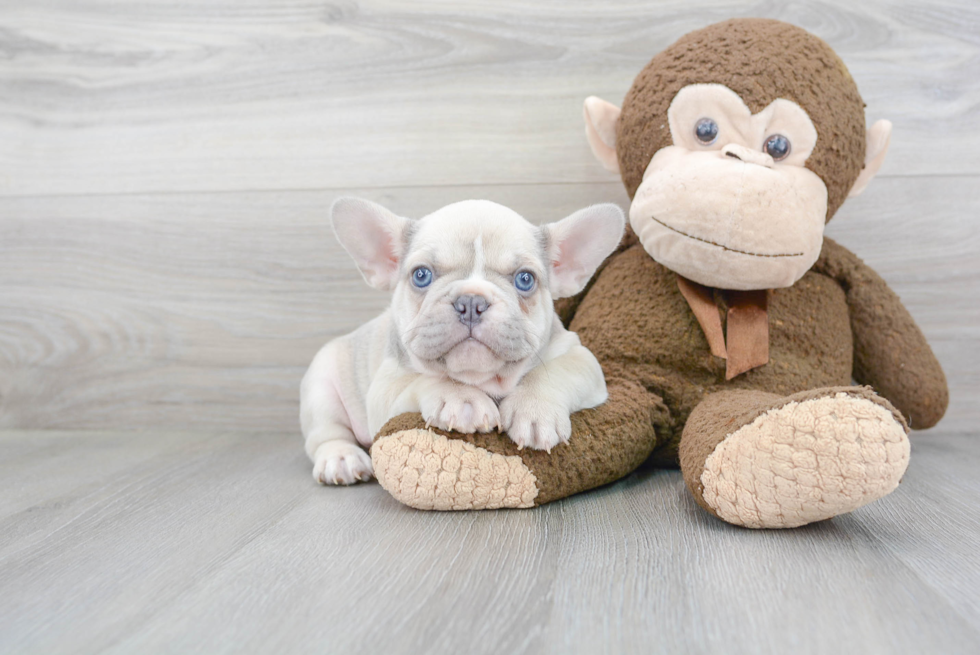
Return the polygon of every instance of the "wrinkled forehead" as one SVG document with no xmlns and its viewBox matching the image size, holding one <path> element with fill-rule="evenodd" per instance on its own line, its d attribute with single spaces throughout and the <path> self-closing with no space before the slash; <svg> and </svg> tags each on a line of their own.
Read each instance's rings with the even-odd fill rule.
<svg viewBox="0 0 980 655">
<path fill-rule="evenodd" d="M 409 237 L 408 257 L 410 265 L 426 261 L 443 269 L 460 269 L 471 270 L 478 264 L 501 273 L 510 273 L 523 266 L 539 267 L 544 251 L 543 237 L 539 229 L 512 210 L 493 203 L 471 201 L 448 206 L 416 222 Z"/>
</svg>

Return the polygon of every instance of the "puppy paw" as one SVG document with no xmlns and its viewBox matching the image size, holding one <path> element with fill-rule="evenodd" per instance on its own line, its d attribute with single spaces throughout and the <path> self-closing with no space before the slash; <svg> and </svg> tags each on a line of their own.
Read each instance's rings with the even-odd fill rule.
<svg viewBox="0 0 980 655">
<path fill-rule="evenodd" d="M 423 417 L 427 423 L 440 429 L 462 433 L 489 432 L 500 426 L 500 415 L 496 403 L 485 393 L 473 387 L 459 385 L 441 391 L 421 400 L 420 409 Z"/>
<path fill-rule="evenodd" d="M 569 411 L 563 404 L 543 399 L 532 393 L 524 392 L 518 389 L 502 401 L 500 407 L 501 427 L 520 448 L 528 447 L 548 451 L 560 443 L 567 443 L 570 438 L 572 430 Z"/>
<path fill-rule="evenodd" d="M 328 441 L 318 447 L 315 453 L 313 472 L 314 479 L 321 484 L 328 485 L 348 485 L 372 479 L 373 473 L 371 458 L 365 450 L 355 444 L 344 441 Z"/>
</svg>

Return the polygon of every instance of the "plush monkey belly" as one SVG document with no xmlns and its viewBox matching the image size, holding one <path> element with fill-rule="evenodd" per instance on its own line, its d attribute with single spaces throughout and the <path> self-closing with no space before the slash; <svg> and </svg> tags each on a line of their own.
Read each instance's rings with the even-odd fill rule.
<svg viewBox="0 0 980 655">
<path fill-rule="evenodd" d="M 372 449 L 376 475 L 383 486 L 401 502 L 422 509 L 475 509 L 535 506 L 608 483 L 627 475 L 652 454 L 658 464 L 680 466 L 698 504 L 728 522 L 751 527 L 792 527 L 849 511 L 894 490 L 908 462 L 907 425 L 889 402 L 863 387 L 850 387 L 854 345 L 845 293 L 836 279 L 812 269 L 796 285 L 772 292 L 769 305 L 770 363 L 727 381 L 725 360 L 712 355 L 704 334 L 678 287 L 676 274 L 652 260 L 638 244 L 611 259 L 580 303 L 570 326 L 602 362 L 610 395 L 607 404 L 573 415 L 573 439 L 549 453 L 518 448 L 503 434 L 461 435 L 426 429 L 420 415 L 396 416 L 380 433 Z M 726 312 L 723 300 L 718 303 L 722 321 Z"/>
</svg>

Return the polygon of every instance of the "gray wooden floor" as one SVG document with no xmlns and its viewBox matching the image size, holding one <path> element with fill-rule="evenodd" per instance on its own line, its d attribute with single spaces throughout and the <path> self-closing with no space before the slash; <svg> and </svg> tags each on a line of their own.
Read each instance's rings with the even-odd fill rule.
<svg viewBox="0 0 980 655">
<path fill-rule="evenodd" d="M 677 472 L 644 470 L 608 488 L 530 511 L 422 513 L 400 506 L 375 483 L 351 488 L 316 488 L 293 434 L 163 432 L 140 435 L 138 446 L 129 432 L 7 432 L 0 440 L 0 589 L 0 652 L 229 653 L 245 652 L 416 653 L 664 652 L 975 653 L 980 642 L 980 558 L 975 541 L 980 531 L 980 440 L 937 435 L 915 441 L 911 468 L 900 488 L 885 501 L 830 521 L 791 531 L 747 531 L 716 521 L 696 507 Z"/>
<path fill-rule="evenodd" d="M 980 85 L 980 6 L 970 0 L 782 2 L 616 0 L 608 2 L 315 2 L 307 0 L 0 1 L 0 653 L 295 652 L 816 652 L 821 653 L 980 652 Z M 674 471 L 643 470 L 611 487 L 531 511 L 427 515 L 399 506 L 374 483 L 344 490 L 317 488 L 310 476 L 297 428 L 298 381 L 318 346 L 378 313 L 387 299 L 365 287 L 326 226 L 326 210 L 338 195 L 362 195 L 414 217 L 456 200 L 482 196 L 511 206 L 535 221 L 553 220 L 599 200 L 628 204 L 620 182 L 592 160 L 581 125 L 581 101 L 592 93 L 618 103 L 647 59 L 686 32 L 730 16 L 780 17 L 817 33 L 839 51 L 861 88 L 870 121 L 888 117 L 895 125 L 891 150 L 878 180 L 840 211 L 828 230 L 892 283 L 926 332 L 950 379 L 951 409 L 937 429 L 913 435 L 913 462 L 899 490 L 881 502 L 825 523 L 787 532 L 753 532 L 725 526 L 697 509 Z"/>
</svg>

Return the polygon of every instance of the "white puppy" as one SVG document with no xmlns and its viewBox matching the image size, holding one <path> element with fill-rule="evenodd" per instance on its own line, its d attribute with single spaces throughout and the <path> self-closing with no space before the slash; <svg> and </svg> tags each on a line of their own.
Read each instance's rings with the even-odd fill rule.
<svg viewBox="0 0 980 655">
<path fill-rule="evenodd" d="M 394 291 L 390 309 L 352 333 L 329 342 L 316 355 L 301 384 L 301 423 L 307 453 L 314 462 L 313 477 L 323 484 L 348 484 L 372 478 L 372 461 L 365 450 L 388 419 L 405 412 L 420 412 L 429 425 L 466 433 L 504 430 L 517 445 L 548 450 L 571 437 L 570 413 L 602 404 L 607 396 L 603 373 L 596 359 L 557 318 L 552 299 L 577 294 L 623 237 L 624 217 L 617 205 L 591 205 L 556 223 L 536 227 L 509 208 L 487 201 L 467 201 L 449 205 L 417 221 L 401 218 L 375 203 L 346 197 L 334 202 L 331 211 L 335 234 L 372 287 Z"/>
</svg>

